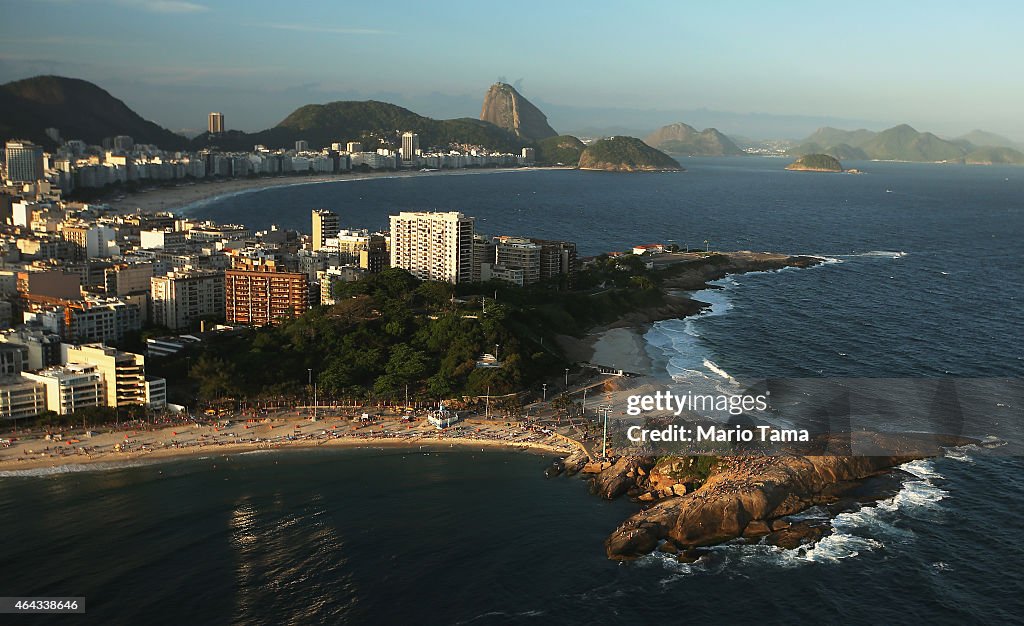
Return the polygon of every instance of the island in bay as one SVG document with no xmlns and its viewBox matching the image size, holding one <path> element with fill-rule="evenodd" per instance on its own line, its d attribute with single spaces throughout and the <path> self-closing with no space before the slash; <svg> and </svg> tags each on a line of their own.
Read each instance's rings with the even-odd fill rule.
<svg viewBox="0 0 1024 626">
<path fill-rule="evenodd" d="M 797 171 L 824 172 L 843 172 L 844 170 L 839 160 L 834 157 L 824 154 L 810 154 L 802 156 L 790 164 L 786 166 L 786 170 Z"/>
</svg>

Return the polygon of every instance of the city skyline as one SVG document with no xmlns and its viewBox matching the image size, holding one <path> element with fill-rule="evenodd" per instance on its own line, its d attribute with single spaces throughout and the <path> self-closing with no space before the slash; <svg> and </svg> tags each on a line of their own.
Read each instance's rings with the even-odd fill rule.
<svg viewBox="0 0 1024 626">
<path fill-rule="evenodd" d="M 952 137 L 977 127 L 1023 140 L 1024 126 L 1016 114 L 1024 100 L 1023 90 L 1009 79 L 1024 50 L 1013 30 L 1021 9 L 1006 2 L 966 8 L 948 2 L 930 6 L 928 11 L 866 2 L 854 12 L 795 2 L 784 10 L 743 2 L 711 7 L 650 3 L 623 16 L 620 7 L 588 5 L 585 13 L 572 6 L 485 7 L 467 3 L 453 3 L 444 11 L 417 5 L 348 8 L 323 5 L 302 14 L 278 15 L 268 3 L 217 3 L 128 0 L 34 3 L 6 0 L 1 11 L 18 17 L 0 24 L 0 82 L 49 73 L 93 80 L 148 118 L 174 130 L 203 130 L 210 111 L 223 111 L 229 128 L 250 131 L 271 127 L 299 105 L 347 99 L 384 99 L 433 117 L 476 117 L 485 88 L 500 77 L 518 85 L 561 133 L 593 128 L 649 129 L 677 120 L 756 138 L 797 136 L 819 124 L 880 129 L 902 121 Z M 428 54 L 407 54 L 394 40 L 418 42 Z"/>
</svg>

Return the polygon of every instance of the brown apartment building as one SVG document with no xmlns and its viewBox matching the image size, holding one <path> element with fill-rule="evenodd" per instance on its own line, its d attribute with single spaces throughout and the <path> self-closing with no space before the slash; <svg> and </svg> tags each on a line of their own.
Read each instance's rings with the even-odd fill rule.
<svg viewBox="0 0 1024 626">
<path fill-rule="evenodd" d="M 235 267 L 225 271 L 225 315 L 227 323 L 261 326 L 271 324 L 276 320 L 296 317 L 307 311 L 309 302 L 307 273 L 279 271 L 274 260 L 235 258 Z"/>
</svg>

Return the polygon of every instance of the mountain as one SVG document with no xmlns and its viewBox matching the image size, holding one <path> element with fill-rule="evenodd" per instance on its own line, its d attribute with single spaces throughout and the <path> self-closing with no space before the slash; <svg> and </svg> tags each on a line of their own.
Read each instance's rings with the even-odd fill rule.
<svg viewBox="0 0 1024 626">
<path fill-rule="evenodd" d="M 745 154 L 734 142 L 714 128 L 709 128 L 699 132 L 694 128 L 684 123 L 675 123 L 663 127 L 648 135 L 644 141 L 650 146 L 674 154 L 693 156 L 712 156 L 741 155 Z"/>
<path fill-rule="evenodd" d="M 970 164 L 982 165 L 1003 164 L 1012 164 L 1019 165 L 1024 164 L 1024 153 L 1015 149 L 1007 147 L 988 146 L 973 150 L 967 154 L 964 158 L 965 163 Z"/>
<path fill-rule="evenodd" d="M 805 142 L 789 150 L 790 154 L 798 156 L 812 154 L 824 154 L 842 160 L 866 160 L 869 158 L 863 149 L 852 146 L 846 143 L 840 143 L 824 147 L 816 142 Z"/>
<path fill-rule="evenodd" d="M 1007 148 L 1011 148 L 1017 150 L 1023 146 L 1015 142 L 1010 139 L 997 134 L 981 130 L 976 129 L 956 139 L 965 141 L 974 146 L 979 147 L 986 146 Z"/>
<path fill-rule="evenodd" d="M 902 124 L 878 133 L 863 129 L 849 131 L 828 127 L 820 128 L 788 152 L 797 156 L 809 154 L 825 154 L 840 159 L 868 159 L 925 162 L 950 161 L 960 161 L 975 147 L 967 141 L 946 141 L 929 132 L 920 132 L 908 125 Z"/>
<path fill-rule="evenodd" d="M 801 157 L 786 167 L 787 170 L 800 171 L 827 172 L 842 172 L 843 169 L 840 161 L 833 157 L 825 154 L 809 154 Z"/>
<path fill-rule="evenodd" d="M 536 162 L 540 164 L 553 165 L 559 164 L 575 166 L 579 164 L 580 157 L 586 146 L 577 137 L 569 135 L 562 135 L 544 139 L 536 143 Z"/>
<path fill-rule="evenodd" d="M 844 144 L 855 147 L 862 145 L 878 134 L 876 132 L 864 129 L 850 131 L 829 127 L 823 127 L 818 129 L 804 140 L 802 143 L 811 143 L 823 146 L 830 146 Z"/>
<path fill-rule="evenodd" d="M 181 149 L 187 145 L 187 139 L 141 117 L 120 100 L 96 85 L 83 80 L 56 76 L 39 76 L 0 85 L 0 140 L 15 139 L 28 139 L 47 147 L 55 147 L 55 142 L 44 133 L 46 128 L 57 128 L 64 139 L 80 139 L 89 144 L 100 144 L 104 138 L 120 135 L 130 135 L 136 143 L 154 144 L 166 149 Z"/>
<path fill-rule="evenodd" d="M 871 159 L 927 162 L 944 161 L 960 161 L 965 154 L 965 150 L 960 146 L 944 140 L 929 132 L 919 132 L 910 126 L 903 124 L 880 132 L 859 146 Z"/>
<path fill-rule="evenodd" d="M 307 140 L 312 148 L 328 147 L 331 143 L 362 140 L 367 149 L 376 149 L 382 139 L 393 142 L 404 130 L 418 133 L 421 147 L 446 146 L 452 143 L 466 143 L 504 150 L 519 150 L 526 142 L 507 131 L 487 122 L 468 118 L 437 120 L 420 115 L 397 105 L 372 100 L 368 101 L 340 101 L 323 104 L 310 104 L 299 107 L 273 128 L 255 133 L 226 133 L 218 135 L 202 134 L 193 141 L 196 148 L 213 145 L 230 150 L 252 149 L 254 144 L 262 144 L 273 148 L 282 147 L 291 148 L 296 140 Z"/>
<path fill-rule="evenodd" d="M 579 165 L 580 169 L 626 172 L 647 171 L 678 171 L 682 170 L 677 160 L 636 138 L 623 136 L 597 140 L 585 148 L 580 156 Z"/>
<path fill-rule="evenodd" d="M 490 87 L 484 98 L 480 119 L 512 132 L 518 137 L 530 141 L 535 141 L 559 135 L 548 123 L 545 115 L 511 86 L 505 83 L 499 82 Z"/>
</svg>

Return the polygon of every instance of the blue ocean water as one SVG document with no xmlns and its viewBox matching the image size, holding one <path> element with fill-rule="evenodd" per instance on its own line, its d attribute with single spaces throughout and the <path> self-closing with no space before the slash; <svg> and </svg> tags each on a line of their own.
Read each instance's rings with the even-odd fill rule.
<svg viewBox="0 0 1024 626">
<path fill-rule="evenodd" d="M 356 451 L 289 452 L 179 461 L 156 466 L 44 476 L 0 476 L 0 526 L 8 535 L 0 581 L 2 594 L 88 595 L 89 620 L 97 623 L 178 622 L 227 623 L 515 623 L 790 622 L 1013 622 L 1024 616 L 1020 507 L 1024 492 L 1021 457 L 1023 328 L 1024 169 L 850 162 L 867 173 L 857 176 L 785 172 L 780 159 L 685 159 L 686 173 L 637 175 L 566 171 L 449 175 L 294 186 L 234 196 L 192 207 L 192 214 L 266 229 L 271 223 L 308 230 L 310 208 L 336 209 L 347 226 L 383 228 L 390 212 L 415 209 L 458 210 L 477 217 L 480 232 L 574 239 L 586 255 L 652 241 L 822 255 L 833 261 L 817 268 L 729 277 L 701 296 L 715 307 L 698 319 L 659 322 L 645 335 L 658 372 L 677 381 L 782 378 L 971 379 L 963 394 L 967 433 L 1008 442 L 995 450 L 973 446 L 904 467 L 914 476 L 894 498 L 832 520 L 836 532 L 807 553 L 756 546 L 721 546 L 708 561 L 688 566 L 656 554 L 625 565 L 605 561 L 601 541 L 636 505 L 594 500 L 577 479 L 542 480 L 543 457 L 508 453 Z"/>
</svg>

